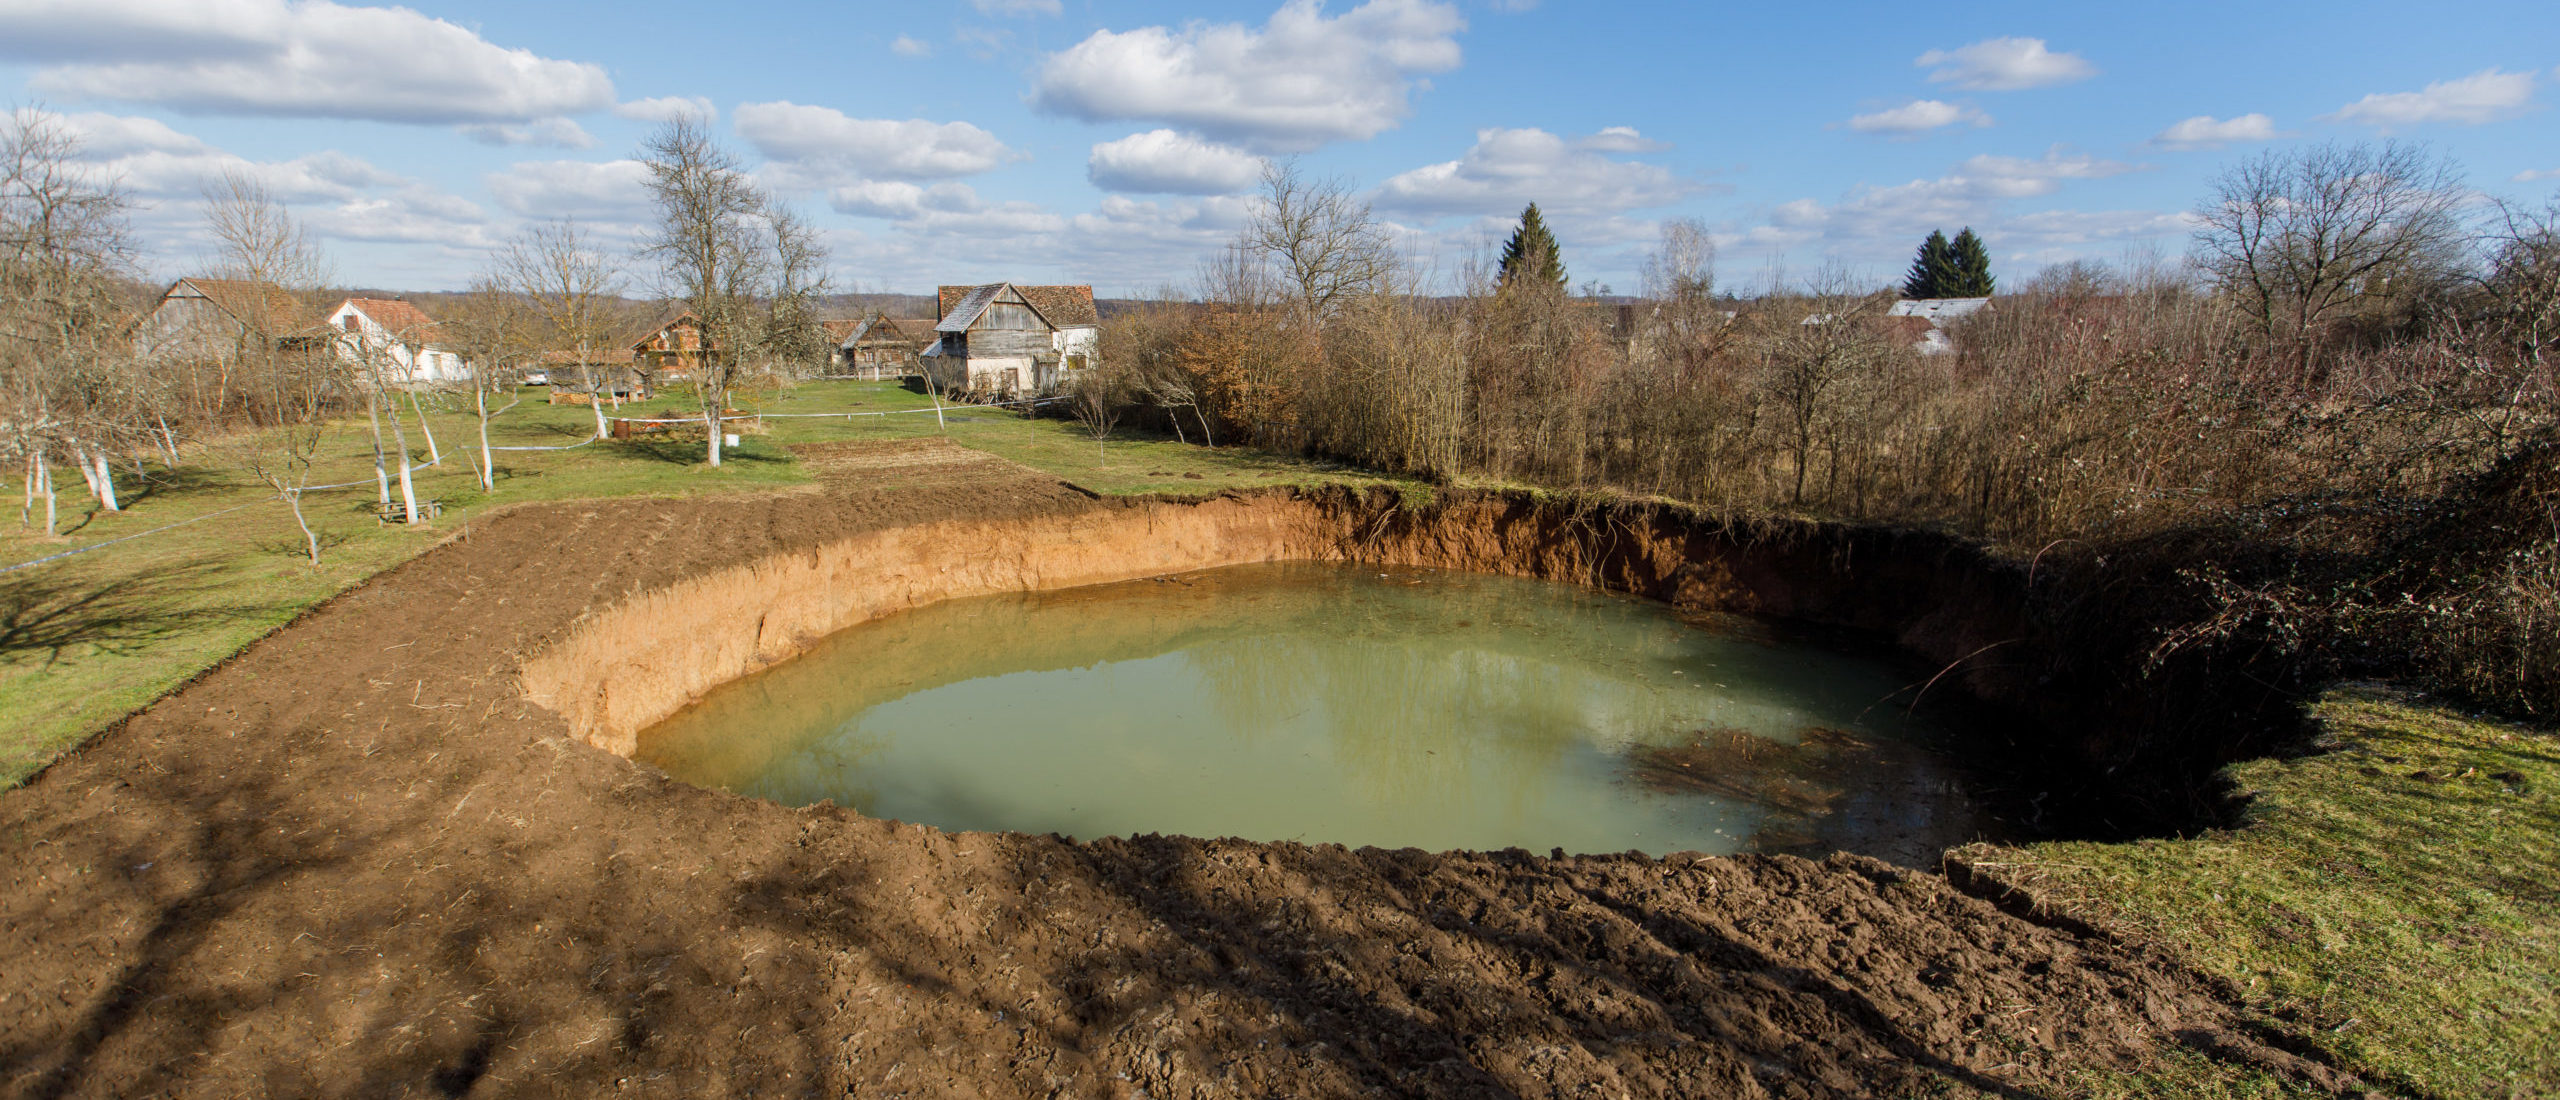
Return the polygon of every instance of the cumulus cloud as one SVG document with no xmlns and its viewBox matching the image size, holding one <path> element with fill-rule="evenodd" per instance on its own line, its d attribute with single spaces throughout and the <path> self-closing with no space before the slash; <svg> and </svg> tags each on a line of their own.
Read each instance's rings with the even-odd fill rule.
<svg viewBox="0 0 2560 1100">
<path fill-rule="evenodd" d="M 1022 157 L 986 131 L 966 122 L 937 123 L 921 120 L 854 119 L 834 109 L 783 102 L 744 104 L 736 109 L 735 125 L 739 133 L 772 163 L 771 168 L 787 185 L 822 186 L 854 179 L 920 180 L 956 177 L 981 173 Z"/>
<path fill-rule="evenodd" d="M 2012 91 L 2059 85 L 2087 79 L 2097 73 L 2095 66 L 2077 54 L 2052 52 L 2043 39 L 2001 36 L 1950 50 L 1931 50 L 1917 57 L 1915 65 L 1932 68 L 1927 80 L 1969 90 Z"/>
<path fill-rule="evenodd" d="M 2151 139 L 2151 144 L 2163 148 L 2178 150 L 2215 149 L 2231 143 L 2268 141 L 2279 136 L 2270 117 L 2261 113 L 2252 113 L 2225 120 L 2218 120 L 2210 116 L 2195 116 L 2173 124 Z"/>
<path fill-rule="evenodd" d="M 200 4 L 151 3 L 146 0 L 36 0 L 0 6 L 0 56 L 44 64 L 30 83 L 46 94 L 156 104 L 187 114 L 344 118 L 426 124 L 531 122 L 601 108 L 613 102 L 613 86 L 600 65 L 541 57 L 490 43 L 466 28 L 404 8 L 345 6 L 325 0 L 229 0 Z"/>
<path fill-rule="evenodd" d="M 900 56 L 914 58 L 931 57 L 933 50 L 931 44 L 901 33 L 892 42 L 890 48 L 892 52 Z"/>
<path fill-rule="evenodd" d="M 1088 179 L 1098 187 L 1109 191 L 1206 195 L 1230 194 L 1253 188 L 1258 180 L 1265 161 L 1242 150 L 1166 129 L 1157 129 L 1094 146 L 1088 160 Z"/>
<path fill-rule="evenodd" d="M 925 186 L 903 181 L 867 181 L 835 188 L 827 195 L 830 207 L 840 213 L 889 220 L 905 231 L 932 235 L 982 238 L 1058 232 L 1066 226 L 1066 220 L 1031 202 L 987 203 L 965 184 L 946 182 Z"/>
<path fill-rule="evenodd" d="M 286 202 L 347 201 L 368 191 L 411 185 L 410 180 L 340 151 L 322 151 L 280 161 L 254 161 L 223 150 L 153 119 L 88 112 L 60 116 L 65 127 L 80 140 L 79 158 L 102 178 L 114 180 L 127 191 L 141 196 L 190 199 L 199 195 L 205 186 L 229 173 L 247 174 Z"/>
<path fill-rule="evenodd" d="M 1259 152 L 1306 151 L 1334 141 L 1367 139 L 1396 126 L 1410 111 L 1409 98 L 1429 75 L 1453 70 L 1462 59 L 1455 35 L 1466 26 L 1454 7 L 1431 0 L 1373 0 L 1330 18 L 1319 0 L 1288 0 L 1264 26 L 1195 23 L 1178 30 L 1157 26 L 1122 32 L 1100 31 L 1042 63 L 1033 102 L 1039 109 L 1091 122 L 1144 120 L 1164 123 Z"/>
<path fill-rule="evenodd" d="M 972 6 L 982 14 L 1001 16 L 1060 15 L 1063 10 L 1061 0 L 971 0 Z"/>
<path fill-rule="evenodd" d="M 1540 129 L 1490 129 L 1479 131 L 1476 143 L 1460 159 L 1418 168 L 1393 177 L 1380 186 L 1372 200 L 1379 209 L 1429 217 L 1457 214 L 1510 215 L 1533 201 L 1554 213 L 1589 216 L 1666 205 L 1695 193 L 1700 187 L 1661 166 L 1615 158 L 1624 151 L 1649 151 L 1660 148 L 1629 128 L 1615 127 L 1575 142 Z"/>
<path fill-rule="evenodd" d="M 483 178 L 491 197 L 504 209 L 522 216 L 540 218 L 570 217 L 595 221 L 637 221 L 647 217 L 651 204 L 648 169 L 640 161 L 625 159 L 606 162 L 564 161 L 521 162 Z"/>
<path fill-rule="evenodd" d="M 2524 183 L 2560 179 L 2560 168 L 2542 170 L 2527 170 L 2519 172 L 2511 178 L 2512 182 Z"/>
<path fill-rule="evenodd" d="M 573 120 L 558 118 L 521 126 L 497 124 L 483 124 L 460 127 L 460 132 L 475 141 L 485 144 L 504 146 L 547 146 L 572 149 L 591 148 L 597 144 L 596 139 Z"/>
<path fill-rule="evenodd" d="M 1953 104 L 1936 100 L 1915 100 L 1902 106 L 1852 117 L 1847 124 L 1855 132 L 1906 135 L 1921 133 L 1961 123 L 1979 127 L 1992 125 L 1992 118 L 1970 105 Z"/>
<path fill-rule="evenodd" d="M 667 96 L 645 98 L 617 104 L 612 112 L 620 117 L 642 121 L 663 123 L 681 116 L 690 116 L 705 122 L 716 120 L 719 114 L 711 99 L 699 96 L 686 97 Z"/>
<path fill-rule="evenodd" d="M 2017 212 L 2016 202 L 2055 195 L 2071 182 L 2104 178 L 2139 170 L 2135 165 L 2073 153 L 2058 147 L 2037 158 L 1986 155 L 1969 158 L 1944 176 L 1895 185 L 1859 187 L 1834 204 L 1802 198 L 1771 208 L 1762 224 L 1733 235 L 1727 243 L 1746 249 L 1786 250 L 1810 245 L 1832 255 L 1890 264 L 1908 256 L 1912 246 L 1932 229 L 1976 228 L 2004 263 L 2050 261 L 2082 257 L 2091 246 L 2157 239 L 2188 232 L 2185 214 L 2142 210 L 2085 211 L 2064 209 Z"/>
<path fill-rule="evenodd" d="M 2478 125 L 2518 115 L 2531 107 L 2537 76 L 2532 72 L 2507 73 L 2492 67 L 2464 78 L 2432 83 L 2420 91 L 2370 94 L 2324 118 L 2390 130 L 2431 123 Z"/>
</svg>

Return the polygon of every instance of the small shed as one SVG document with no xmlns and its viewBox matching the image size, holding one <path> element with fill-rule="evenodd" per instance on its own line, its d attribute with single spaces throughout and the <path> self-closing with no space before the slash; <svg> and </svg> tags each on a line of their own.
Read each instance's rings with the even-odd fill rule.
<svg viewBox="0 0 2560 1100">
<path fill-rule="evenodd" d="M 918 372 L 919 356 L 937 337 L 935 319 L 898 319 L 877 312 L 864 318 L 841 322 L 826 322 L 830 334 L 839 338 L 834 357 L 838 373 L 875 380 L 900 377 Z"/>
</svg>

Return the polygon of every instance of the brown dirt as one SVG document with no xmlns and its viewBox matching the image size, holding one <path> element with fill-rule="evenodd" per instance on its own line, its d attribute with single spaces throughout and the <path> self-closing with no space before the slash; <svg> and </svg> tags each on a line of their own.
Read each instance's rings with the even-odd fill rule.
<svg viewBox="0 0 2560 1100">
<path fill-rule="evenodd" d="M 945 451 L 845 447 L 811 456 L 839 476 L 822 492 L 747 500 L 617 501 L 532 508 L 473 523 L 466 536 L 315 611 L 0 800 L 0 1091 L 15 1095 L 1303 1096 L 2053 1095 L 2067 1066 L 2135 1064 L 2173 1043 L 2339 1087 L 2335 1074 L 2259 1044 L 2211 988 L 2139 949 L 2015 918 L 1936 877 L 1854 857 L 1646 858 L 1423 853 L 1150 837 L 1079 844 L 1048 837 L 940 832 L 823 807 L 797 811 L 685 785 L 578 740 L 563 717 L 524 700 L 521 669 L 639 597 L 750 562 L 814 555 L 858 537 L 929 523 L 1071 521 L 1142 506 L 1098 501 L 1036 473 Z"/>
</svg>

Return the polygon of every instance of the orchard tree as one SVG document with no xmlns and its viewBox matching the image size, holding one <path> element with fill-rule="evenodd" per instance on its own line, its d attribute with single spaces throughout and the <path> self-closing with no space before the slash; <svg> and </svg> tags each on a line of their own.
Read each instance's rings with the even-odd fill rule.
<svg viewBox="0 0 2560 1100">
<path fill-rule="evenodd" d="M 641 250 L 658 263 L 667 292 L 689 307 L 701 328 L 700 348 L 692 366 L 693 386 L 699 398 L 707 437 L 706 462 L 713 467 L 721 466 L 723 437 L 721 418 L 741 364 L 737 353 L 748 343 L 748 317 L 754 290 L 766 275 L 767 257 L 759 239 L 765 199 L 733 153 L 717 145 L 704 121 L 687 113 L 666 123 L 645 141 L 640 158 L 650 175 L 649 186 L 659 220 Z"/>
</svg>

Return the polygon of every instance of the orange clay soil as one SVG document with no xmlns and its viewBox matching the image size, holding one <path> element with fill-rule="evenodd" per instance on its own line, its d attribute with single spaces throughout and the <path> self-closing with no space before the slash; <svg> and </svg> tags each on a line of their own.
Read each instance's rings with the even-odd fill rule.
<svg viewBox="0 0 2560 1100">
<path fill-rule="evenodd" d="M 475 522 L 462 537 L 317 610 L 0 799 L 0 1095 L 1358 1096 L 2049 1094 L 2072 1065 L 2135 1066 L 2176 1045 L 2339 1090 L 2353 1082 L 2256 1039 L 2223 994 L 2143 949 L 2016 918 L 1930 874 L 1859 858 L 1541 857 L 1146 837 L 1090 842 L 902 826 L 826 806 L 800 811 L 685 785 L 603 749 L 687 695 L 864 615 L 943 595 L 1289 555 L 1336 555 L 1589 578 L 1694 604 L 1800 613 L 1894 631 L 1915 650 L 1958 653 L 1997 622 L 1933 606 L 1982 581 L 1942 567 L 1901 576 L 1890 599 L 1855 583 L 1789 580 L 1773 558 L 1664 521 L 1555 513 L 1522 499 L 1470 496 L 1415 515 L 1383 499 L 1279 493 L 1194 503 L 1102 501 L 1036 473 L 942 445 L 810 448 L 825 490 L 755 499 L 632 500 L 531 507 Z M 756 579 L 794 602 L 789 623 L 757 615 Z"/>
</svg>

